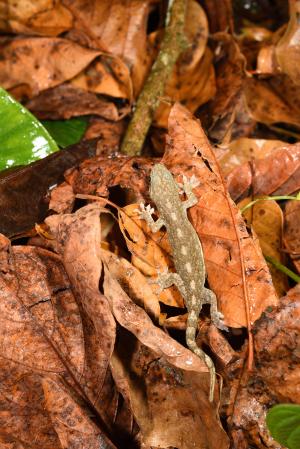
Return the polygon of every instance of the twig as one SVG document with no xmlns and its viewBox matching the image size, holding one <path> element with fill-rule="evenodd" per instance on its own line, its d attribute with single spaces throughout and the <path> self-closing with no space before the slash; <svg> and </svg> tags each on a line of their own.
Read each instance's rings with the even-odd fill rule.
<svg viewBox="0 0 300 449">
<path fill-rule="evenodd" d="M 187 0 L 169 0 L 168 10 L 166 17 L 166 27 L 165 32 L 157 58 L 153 65 L 150 73 L 137 102 L 135 111 L 127 130 L 121 148 L 122 153 L 133 156 L 140 154 L 146 136 L 152 121 L 154 113 L 158 106 L 160 99 L 164 93 L 165 86 L 167 81 L 171 75 L 175 64 L 179 56 L 188 46 L 188 42 L 184 31 L 186 6 Z"/>
</svg>

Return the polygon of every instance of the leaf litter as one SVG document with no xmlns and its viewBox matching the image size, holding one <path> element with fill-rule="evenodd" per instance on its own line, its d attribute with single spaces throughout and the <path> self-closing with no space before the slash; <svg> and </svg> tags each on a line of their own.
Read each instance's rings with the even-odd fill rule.
<svg viewBox="0 0 300 449">
<path fill-rule="evenodd" d="M 196 1 L 189 1 L 185 27 L 191 45 L 178 60 L 157 111 L 142 156 L 131 157 L 118 153 L 131 108 L 140 93 L 161 41 L 163 9 L 156 0 L 125 3 L 115 0 L 108 2 L 30 2 L 26 11 L 19 4 L 7 10 L 7 23 L 0 22 L 2 31 L 23 34 L 2 36 L 1 83 L 40 118 L 55 119 L 91 114 L 86 137 L 98 139 L 94 144 L 85 143 L 74 160 L 56 158 L 47 174 L 47 159 L 2 179 L 1 231 L 16 242 L 0 235 L 1 331 L 1 382 L 2 404 L 0 441 L 3 447 L 127 448 L 280 448 L 269 435 L 265 422 L 266 409 L 277 402 L 299 402 L 298 312 L 299 288 L 263 259 L 266 255 L 299 272 L 299 203 L 290 199 L 281 207 L 274 201 L 259 201 L 242 215 L 239 207 L 262 195 L 294 195 L 299 189 L 299 95 L 296 66 L 289 61 L 297 56 L 295 9 L 292 4 L 288 31 L 272 31 L 281 25 L 268 10 L 268 20 L 274 21 L 272 30 L 266 24 L 248 25 L 237 39 L 229 32 L 233 27 L 228 5 L 219 11 L 207 0 L 203 9 Z M 199 316 L 197 343 L 212 357 L 220 377 L 213 404 L 208 401 L 209 375 L 206 365 L 185 347 L 186 309 L 175 286 L 158 293 L 155 281 L 157 271 L 174 270 L 172 255 L 165 229 L 153 234 L 136 212 L 141 202 L 149 203 L 149 177 L 152 166 L 161 160 L 180 183 L 183 175 L 195 175 L 201 184 L 194 190 L 199 202 L 187 213 L 203 244 L 208 286 L 216 293 L 229 333 L 220 332 L 210 321 L 206 307 Z M 160 19 L 153 25 L 154 14 Z M 20 237 L 29 239 L 26 246 Z"/>
</svg>

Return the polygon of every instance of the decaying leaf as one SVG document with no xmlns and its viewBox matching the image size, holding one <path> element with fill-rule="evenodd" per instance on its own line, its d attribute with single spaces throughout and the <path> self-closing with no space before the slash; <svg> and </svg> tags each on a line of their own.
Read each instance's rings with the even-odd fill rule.
<svg viewBox="0 0 300 449">
<path fill-rule="evenodd" d="M 26 107 L 32 111 L 35 115 L 41 119 L 68 119 L 72 117 L 91 114 L 102 117 L 108 120 L 116 121 L 119 120 L 123 113 L 122 110 L 118 111 L 117 107 L 111 102 L 106 99 L 101 98 L 92 92 L 88 92 L 82 89 L 73 87 L 69 84 L 65 83 L 55 87 L 44 90 L 38 95 L 26 102 Z"/>
<path fill-rule="evenodd" d="M 98 402 L 103 369 L 97 343 L 92 337 L 92 332 L 86 335 L 85 324 L 81 318 L 80 309 L 71 291 L 70 283 L 58 256 L 44 249 L 27 246 L 11 247 L 2 245 L 1 271 L 0 269 L 2 320 L 0 337 L 2 341 L 0 358 L 1 362 L 1 383 L 2 403 L 1 428 L 5 429 L 6 436 L 30 446 L 34 435 L 34 448 L 68 447 L 62 442 L 72 438 L 72 433 L 82 425 L 82 416 L 75 419 L 79 403 L 90 400 L 94 407 L 101 409 L 102 405 Z M 44 406 L 50 399 L 45 390 L 46 383 L 61 385 L 61 396 L 54 409 L 50 404 Z M 64 414 L 68 407 L 68 414 L 74 409 L 73 421 L 59 431 L 55 428 L 58 423 L 54 418 L 56 414 Z M 96 429 L 85 411 L 85 424 L 100 438 L 102 432 Z M 62 430 L 65 434 L 61 443 L 59 435 Z M 92 434 L 88 436 L 83 434 L 80 438 L 93 438 Z M 68 396 L 69 408 L 64 397 Z"/>
<path fill-rule="evenodd" d="M 22 167 L 10 172 L 3 172 L 0 176 L 0 232 L 10 237 L 16 234 L 30 230 L 34 226 L 36 222 L 41 222 L 46 215 L 48 206 L 45 196 L 48 189 L 58 182 L 62 182 L 64 172 L 78 163 L 87 157 L 94 155 L 96 151 L 96 140 L 91 140 L 66 148 L 32 164 Z"/>
</svg>

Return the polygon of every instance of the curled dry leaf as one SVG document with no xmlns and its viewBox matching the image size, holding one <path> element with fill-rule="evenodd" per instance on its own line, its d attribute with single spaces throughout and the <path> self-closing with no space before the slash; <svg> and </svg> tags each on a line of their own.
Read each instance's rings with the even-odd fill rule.
<svg viewBox="0 0 300 449">
<path fill-rule="evenodd" d="M 148 276 L 156 277 L 158 272 L 163 272 L 173 265 L 171 261 L 171 251 L 165 233 L 160 231 L 152 235 L 148 227 L 145 223 L 145 221 L 140 219 L 136 211 L 139 207 L 138 203 L 127 207 L 119 211 L 119 220 L 120 228 L 126 241 L 127 247 L 132 255 L 132 263 L 143 273 Z M 167 305 L 181 307 L 183 306 L 183 301 L 181 296 L 175 287 L 171 287 L 162 291 L 159 295 L 159 300 Z M 157 289 L 151 283 L 154 294 Z"/>
<path fill-rule="evenodd" d="M 170 112 L 167 146 L 162 162 L 168 166 L 175 175 L 185 174 L 187 176 L 195 175 L 200 181 L 200 185 L 194 190 L 200 201 L 190 211 L 191 220 L 202 242 L 210 288 L 214 291 L 218 299 L 220 308 L 224 315 L 226 324 L 233 327 L 238 327 L 248 325 L 260 317 L 266 307 L 277 304 L 278 299 L 274 289 L 269 271 L 257 241 L 248 235 L 244 222 L 239 210 L 230 198 L 225 187 L 215 156 L 200 125 L 187 110 L 176 103 Z"/>
<path fill-rule="evenodd" d="M 102 388 L 115 342 L 115 322 L 106 299 L 99 291 L 99 283 L 101 270 L 100 241 L 101 232 L 99 215 L 101 210 L 98 205 L 90 205 L 78 210 L 75 214 L 58 215 L 47 217 L 46 222 L 57 241 L 57 249 L 61 254 L 66 271 L 72 284 L 73 290 L 80 308 L 81 318 L 84 324 L 84 336 L 86 348 L 86 366 L 84 370 L 85 375 L 89 380 L 88 385 L 96 387 L 88 391 L 89 397 L 105 423 L 109 428 L 111 424 L 106 415 L 106 409 L 101 402 Z M 89 365 L 89 372 L 85 371 Z"/>
<path fill-rule="evenodd" d="M 284 245 L 299 274 L 300 272 L 300 230 L 299 226 L 300 220 L 300 201 L 288 201 L 285 206 L 284 215 L 284 230 L 283 239 Z"/>
<path fill-rule="evenodd" d="M 120 379 L 122 388 L 126 390 L 126 395 L 130 400 L 133 413 L 142 433 L 142 441 L 150 446 L 167 447 L 173 446 L 188 449 L 195 447 L 195 443 L 217 449 L 229 447 L 227 437 L 221 428 L 211 405 L 207 400 L 208 383 L 205 392 L 201 372 L 208 369 L 201 360 L 158 328 L 154 326 L 145 312 L 133 303 L 109 272 L 109 268 L 105 265 L 104 284 L 104 293 L 110 302 L 114 316 L 121 326 L 131 332 L 140 342 L 136 350 L 129 361 L 124 349 L 120 351 L 117 358 L 113 357 L 112 364 L 115 380 Z M 126 340 L 126 347 L 133 347 L 133 343 L 131 338 L 131 344 Z M 174 404 L 177 411 L 174 415 Z M 130 374 L 130 367 L 134 374 Z"/>
</svg>

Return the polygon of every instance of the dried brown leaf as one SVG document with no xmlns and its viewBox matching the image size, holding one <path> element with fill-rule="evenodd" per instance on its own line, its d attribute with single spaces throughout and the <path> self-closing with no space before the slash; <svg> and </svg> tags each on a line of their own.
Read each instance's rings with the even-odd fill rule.
<svg viewBox="0 0 300 449">
<path fill-rule="evenodd" d="M 294 85 L 288 77 L 282 77 L 276 76 L 274 81 L 258 80 L 254 78 L 248 79 L 245 84 L 244 93 L 248 108 L 254 120 L 267 124 L 267 125 L 280 122 L 300 127 L 300 110 L 299 106 L 300 92 L 299 86 Z"/>
<path fill-rule="evenodd" d="M 251 163 L 245 163 L 231 171 L 227 177 L 226 181 L 228 189 L 232 198 L 236 200 L 240 196 L 248 191 L 251 186 L 253 195 L 268 195 L 273 193 L 277 195 L 290 194 L 300 189 L 300 143 L 294 144 L 285 144 L 273 150 L 270 155 L 262 159 L 256 159 Z"/>
<path fill-rule="evenodd" d="M 45 376 L 42 381 L 42 385 L 45 397 L 44 404 L 45 410 L 47 411 L 53 425 L 53 428 L 59 439 L 60 447 L 66 449 L 80 447 L 87 449 L 98 449 L 103 446 L 108 449 L 116 449 L 116 446 L 111 443 L 108 439 L 88 416 L 87 414 L 74 399 L 72 391 L 68 391 L 67 387 L 57 378 Z"/>
<path fill-rule="evenodd" d="M 0 62 L 0 83 L 5 89 L 10 89 L 21 84 L 27 85 L 31 96 L 37 95 L 40 91 L 56 86 L 72 78 L 90 64 L 101 52 L 92 49 L 88 49 L 66 39 L 58 38 L 36 37 L 37 38 L 27 37 L 29 38 L 12 39 L 2 38 L 2 58 Z"/>
<path fill-rule="evenodd" d="M 80 314 L 84 325 L 83 329 L 86 348 L 84 373 L 88 380 L 86 393 L 108 427 L 111 423 L 106 415 L 106 411 L 101 401 L 102 387 L 113 349 L 115 340 L 115 323 L 106 299 L 99 291 L 99 283 L 102 264 L 100 254 L 101 233 L 99 216 L 101 212 L 100 206 L 92 204 L 83 208 L 72 214 L 50 216 L 46 220 L 52 234 L 56 237 L 58 249 L 62 256 L 64 265 L 71 282 L 77 301 L 80 306 Z"/>
<path fill-rule="evenodd" d="M 219 160 L 222 171 L 225 176 L 229 174 L 234 168 L 239 167 L 244 163 L 250 161 L 254 159 L 263 159 L 270 155 L 277 148 L 284 146 L 285 144 L 284 142 L 277 140 L 254 139 L 243 137 L 236 140 L 231 141 L 228 145 L 221 145 L 221 149 L 225 152 L 224 153 Z"/>
<path fill-rule="evenodd" d="M 216 294 L 227 325 L 234 327 L 246 326 L 248 313 L 251 323 L 259 318 L 266 307 L 270 305 L 276 305 L 278 300 L 272 282 L 269 271 L 263 257 L 257 241 L 249 236 L 239 211 L 228 195 L 215 156 L 199 123 L 180 104 L 175 104 L 171 111 L 166 152 L 162 160 L 175 174 L 195 175 L 200 181 L 200 186 L 196 188 L 195 192 L 199 199 L 197 205 L 192 208 L 190 214 L 192 222 L 202 242 L 210 287 Z"/>
<path fill-rule="evenodd" d="M 247 447 L 252 444 L 256 447 L 266 447 L 272 449 L 277 449 L 278 445 L 271 437 L 266 427 L 265 417 L 268 408 L 275 403 L 299 403 L 300 399 L 299 391 L 300 367 L 298 349 L 300 330 L 300 284 L 290 290 L 286 296 L 280 299 L 280 305 L 272 310 L 266 311 L 264 315 L 255 325 L 255 355 L 256 367 L 249 378 L 248 373 L 243 379 L 235 403 L 232 418 L 233 430 L 238 431 L 241 439 L 247 441 L 247 446 L 235 446 L 236 448 Z"/>
<path fill-rule="evenodd" d="M 0 27 L 2 31 L 15 33 L 32 35 L 36 34 L 50 36 L 56 36 L 62 33 L 72 27 L 72 16 L 68 9 L 63 5 L 61 1 L 45 0 L 28 0 L 25 2 L 7 2 L 6 5 L 5 12 L 1 9 L 0 20 Z"/>
</svg>

